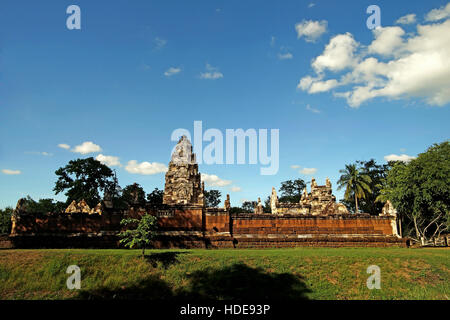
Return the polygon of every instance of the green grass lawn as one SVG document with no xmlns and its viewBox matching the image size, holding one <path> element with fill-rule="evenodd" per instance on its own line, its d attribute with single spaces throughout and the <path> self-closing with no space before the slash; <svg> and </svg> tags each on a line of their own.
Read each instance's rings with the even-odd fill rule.
<svg viewBox="0 0 450 320">
<path fill-rule="evenodd" d="M 294 248 L 290 249 L 242 250 L 147 250 L 145 260 L 140 256 L 141 250 L 0 250 L 0 299 L 204 299 L 397 299 L 450 299 L 450 250 L 445 248 L 413 249 L 379 248 Z M 66 286 L 67 275 L 66 270 L 69 265 L 78 265 L 81 269 L 81 290 L 69 290 Z M 381 289 L 368 290 L 366 283 L 369 276 L 366 271 L 369 265 L 378 265 L 381 270 Z"/>
</svg>

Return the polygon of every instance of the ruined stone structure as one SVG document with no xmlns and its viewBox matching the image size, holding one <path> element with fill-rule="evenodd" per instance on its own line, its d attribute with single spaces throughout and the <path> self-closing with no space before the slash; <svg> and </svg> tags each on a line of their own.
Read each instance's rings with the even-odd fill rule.
<svg viewBox="0 0 450 320">
<path fill-rule="evenodd" d="M 196 161 L 195 155 L 192 151 L 192 145 L 186 136 L 182 136 L 177 145 L 170 161 L 168 170 L 165 177 L 165 187 L 164 191 L 163 204 L 170 205 L 184 205 L 203 206 L 204 201 L 203 196 L 204 186 L 201 182 L 200 174 L 198 170 L 198 165 Z"/>
<path fill-rule="evenodd" d="M 319 186 L 314 178 L 312 178 L 311 185 L 311 191 L 309 194 L 305 188 L 301 196 L 299 203 L 279 203 L 275 188 L 272 188 L 271 201 L 271 212 L 275 215 L 291 214 L 298 215 L 310 215 L 314 216 L 325 215 L 344 215 L 349 213 L 346 207 L 341 203 L 336 203 L 336 198 L 332 193 L 332 186 L 330 181 L 327 177 L 325 186 Z"/>
<path fill-rule="evenodd" d="M 263 206 L 259 197 L 254 213 L 230 214 L 230 198 L 227 194 L 223 208 L 206 208 L 204 200 L 204 188 L 191 144 L 184 135 L 179 141 L 172 156 L 165 178 L 163 205 L 159 208 L 131 208 L 126 212 L 117 212 L 112 206 L 110 199 L 103 200 L 104 208 L 99 205 L 91 210 L 83 200 L 78 204 L 72 203 L 64 213 L 44 214 L 28 214 L 20 200 L 12 218 L 13 224 L 12 232 L 9 238 L 14 247 L 119 247 L 117 234 L 121 229 L 120 220 L 126 216 L 138 218 L 146 213 L 158 217 L 158 234 L 152 245 L 157 248 L 226 248 L 318 246 L 405 246 L 406 240 L 398 237 L 395 210 L 388 202 L 380 216 L 372 216 L 365 214 L 349 214 L 344 205 L 337 204 L 332 192 L 331 182 L 327 179 L 324 186 L 318 186 L 314 178 L 311 182 L 311 192 L 305 189 L 298 203 L 280 203 L 274 187 L 270 198 L 271 213 L 264 213 Z"/>
</svg>

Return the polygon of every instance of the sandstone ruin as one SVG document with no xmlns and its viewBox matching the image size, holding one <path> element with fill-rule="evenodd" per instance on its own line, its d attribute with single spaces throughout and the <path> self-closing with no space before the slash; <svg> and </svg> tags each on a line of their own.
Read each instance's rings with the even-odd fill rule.
<svg viewBox="0 0 450 320">
<path fill-rule="evenodd" d="M 139 217 L 145 214 L 151 214 L 158 218 L 158 234 L 152 245 L 158 248 L 223 248 L 321 246 L 339 247 L 344 246 L 404 246 L 407 242 L 397 234 L 396 212 L 391 203 L 387 202 L 380 216 L 371 216 L 367 214 L 349 214 L 345 206 L 335 201 L 330 180 L 326 179 L 325 185 L 319 185 L 312 179 L 310 192 L 305 188 L 298 203 L 287 203 L 279 202 L 275 188 L 272 188 L 270 203 L 271 213 L 264 213 L 264 208 L 259 197 L 254 213 L 230 213 L 231 203 L 228 194 L 222 208 L 207 208 L 204 199 L 204 188 L 190 141 L 184 135 L 179 141 L 171 158 L 165 178 L 163 205 L 159 208 L 138 208 L 130 207 L 126 212 L 115 210 L 111 199 L 106 194 L 103 202 L 91 210 L 84 200 L 78 203 L 72 202 L 63 214 L 53 213 L 29 214 L 20 199 L 12 218 L 13 226 L 10 238 L 14 247 L 119 247 L 117 234 L 121 229 L 120 221 L 125 217 Z"/>
</svg>

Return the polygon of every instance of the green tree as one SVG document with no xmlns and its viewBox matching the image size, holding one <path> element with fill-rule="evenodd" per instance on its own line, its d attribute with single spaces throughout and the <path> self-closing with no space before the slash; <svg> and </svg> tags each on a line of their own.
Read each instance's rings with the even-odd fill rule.
<svg viewBox="0 0 450 320">
<path fill-rule="evenodd" d="M 64 191 L 67 198 L 67 203 L 70 203 L 72 200 L 79 201 L 83 199 L 92 207 L 96 205 L 100 200 L 100 193 L 109 190 L 116 189 L 116 180 L 112 170 L 105 165 L 91 157 L 90 158 L 84 159 L 71 160 L 66 166 L 58 169 L 54 172 L 58 177 L 58 179 L 53 190 L 58 194 Z"/>
<path fill-rule="evenodd" d="M 248 213 L 253 213 L 255 208 L 257 205 L 257 201 L 244 201 L 241 207 L 243 212 Z"/>
<path fill-rule="evenodd" d="M 371 181 L 368 185 L 369 185 L 371 192 L 366 192 L 365 197 L 360 198 L 358 202 L 358 206 L 361 211 L 372 215 L 376 215 L 380 214 L 383 207 L 384 203 L 376 200 L 380 193 L 382 187 L 385 182 L 389 168 L 389 164 L 385 164 L 381 165 L 377 164 L 375 160 L 373 159 L 367 161 L 358 161 L 356 162 L 362 173 L 370 177 Z M 355 201 L 353 196 L 348 199 L 344 199 L 342 202 L 354 212 L 355 212 Z"/>
<path fill-rule="evenodd" d="M 217 190 L 212 190 L 214 189 L 210 190 L 205 190 L 204 192 L 204 196 L 206 207 L 216 207 L 220 204 L 221 200 L 220 201 L 221 196 L 221 192 Z"/>
<path fill-rule="evenodd" d="M 144 208 L 146 204 L 146 195 L 144 190 L 139 184 L 135 183 L 134 184 L 126 186 L 127 187 L 123 188 L 121 198 L 124 204 L 128 207 L 139 207 Z"/>
<path fill-rule="evenodd" d="M 157 218 L 154 216 L 146 214 L 139 219 L 134 219 L 130 218 L 122 219 L 121 224 L 122 225 L 129 228 L 119 233 L 119 237 L 121 238 L 120 243 L 129 248 L 142 248 L 142 256 L 145 257 L 145 250 L 149 245 L 156 234 L 157 226 Z"/>
<path fill-rule="evenodd" d="M 295 180 L 289 180 L 282 182 L 281 181 L 281 186 L 279 190 L 280 194 L 279 198 L 279 202 L 284 202 L 297 203 L 300 201 L 301 195 L 306 185 L 303 179 L 297 179 Z"/>
<path fill-rule="evenodd" d="M 388 174 L 386 183 L 384 187 L 381 191 L 380 200 L 390 200 L 400 215 L 411 221 L 413 227 L 410 236 L 424 244 L 428 239 L 432 239 L 444 232 L 450 229 L 450 143 L 447 141 L 440 144 L 435 144 L 429 148 L 426 152 L 419 154 L 417 158 L 412 160 L 408 163 L 395 162 Z"/>
<path fill-rule="evenodd" d="M 345 191 L 344 198 L 347 200 L 354 197 L 355 203 L 355 213 L 359 213 L 358 203 L 358 199 L 367 197 L 368 193 L 372 192 L 370 188 L 371 178 L 366 174 L 362 172 L 358 169 L 356 164 L 346 165 L 345 169 L 338 171 L 342 174 L 340 178 L 337 183 L 339 190 L 345 187 Z"/>
<path fill-rule="evenodd" d="M 26 207 L 26 211 L 29 213 L 60 213 L 64 211 L 66 207 L 66 203 L 49 198 L 39 199 L 37 202 L 28 195 L 25 199 L 24 206 Z"/>
<path fill-rule="evenodd" d="M 11 216 L 13 212 L 13 208 L 9 207 L 4 208 L 6 209 L 0 209 L 0 234 L 9 234 L 11 231 L 12 224 L 11 221 Z"/>
<path fill-rule="evenodd" d="M 155 188 L 152 192 L 147 195 L 147 204 L 152 208 L 156 208 L 160 207 L 163 203 L 163 199 L 164 191 L 157 188 Z"/>
</svg>

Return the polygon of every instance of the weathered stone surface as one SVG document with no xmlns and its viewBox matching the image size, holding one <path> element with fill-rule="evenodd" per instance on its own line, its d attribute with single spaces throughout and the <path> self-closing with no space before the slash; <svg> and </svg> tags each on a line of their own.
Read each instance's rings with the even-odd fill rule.
<svg viewBox="0 0 450 320">
<path fill-rule="evenodd" d="M 305 187 L 298 204 L 288 203 L 278 203 L 278 199 L 276 197 L 276 192 L 274 188 L 272 188 L 271 206 L 273 214 L 284 214 L 315 215 L 325 215 L 348 214 L 347 208 L 342 203 L 336 204 L 336 198 L 332 193 L 332 186 L 330 181 L 327 177 L 325 186 L 319 186 L 314 178 L 311 179 L 311 190 L 310 194 Z"/>
<path fill-rule="evenodd" d="M 262 214 L 264 213 L 263 208 L 263 206 L 261 202 L 261 200 L 258 196 L 258 201 L 256 206 L 255 209 L 255 214 Z"/>
<path fill-rule="evenodd" d="M 229 194 L 227 194 L 226 197 L 226 199 L 224 203 L 224 209 L 227 211 L 229 211 L 231 207 L 230 198 Z M 203 183 L 202 184 L 203 186 Z"/>
<path fill-rule="evenodd" d="M 165 186 L 163 198 L 163 204 L 170 205 L 194 205 L 203 206 L 204 202 L 203 185 L 201 182 L 201 176 L 198 170 L 198 165 L 196 161 L 195 155 L 192 151 L 192 145 L 186 136 L 182 136 L 179 141 L 172 156 L 165 178 Z"/>
<path fill-rule="evenodd" d="M 383 205 L 382 211 L 380 215 L 385 216 L 397 216 L 397 211 L 389 200 L 387 200 L 387 201 L 384 206 Z"/>
<path fill-rule="evenodd" d="M 271 210 L 272 214 L 277 214 L 278 200 L 277 194 L 275 189 L 273 186 L 272 190 L 270 204 L 271 202 Z"/>
<path fill-rule="evenodd" d="M 90 214 L 97 214 L 101 215 L 103 211 L 102 204 L 100 203 L 98 203 L 95 207 L 91 209 Z"/>
<path fill-rule="evenodd" d="M 87 213 L 91 213 L 91 209 L 84 199 L 83 199 L 78 203 L 77 204 L 75 200 L 72 201 L 70 205 L 66 208 L 65 213 L 80 213 L 78 212 Z"/>
</svg>

